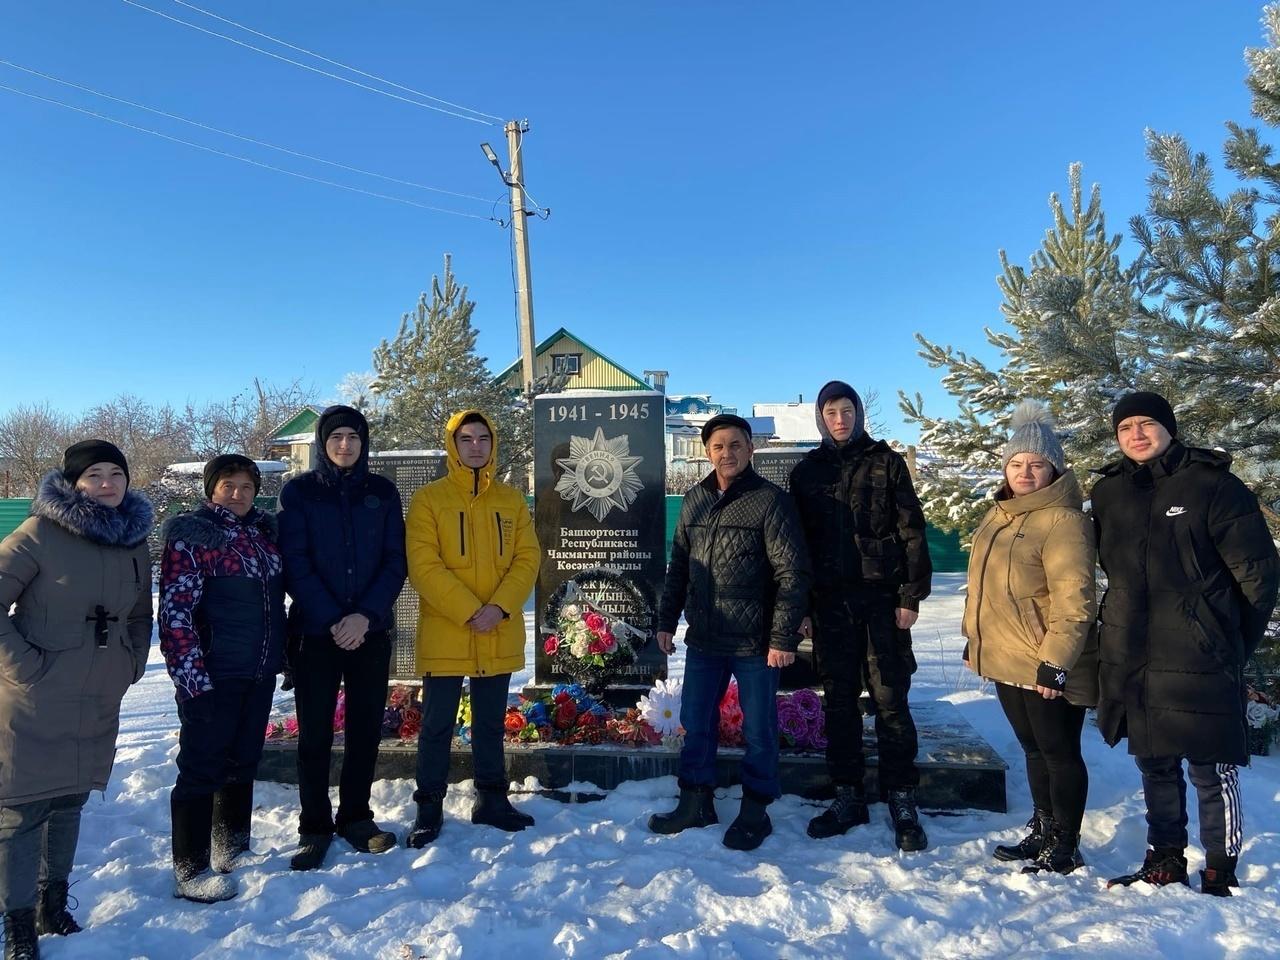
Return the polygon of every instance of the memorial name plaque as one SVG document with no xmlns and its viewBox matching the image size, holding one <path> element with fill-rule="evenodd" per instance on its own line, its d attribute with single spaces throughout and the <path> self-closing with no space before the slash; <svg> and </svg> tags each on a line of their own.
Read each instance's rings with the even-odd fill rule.
<svg viewBox="0 0 1280 960">
<path fill-rule="evenodd" d="M 789 492 L 789 482 L 791 470 L 807 453 L 809 448 L 791 447 L 769 447 L 754 450 L 752 462 L 753 469 L 761 476 Z M 814 666 L 811 640 L 805 640 L 800 643 L 796 659 L 793 664 L 782 669 L 779 682 L 780 690 L 794 690 L 818 685 Z"/>
<path fill-rule="evenodd" d="M 544 554 L 536 591 L 535 681 L 541 685 L 578 680 L 596 686 L 647 687 L 666 674 L 666 658 L 656 646 L 654 617 L 665 573 L 665 504 L 664 397 L 658 392 L 576 391 L 535 397 L 534 455 L 535 527 Z"/>
<path fill-rule="evenodd" d="M 447 471 L 446 452 L 436 450 L 375 452 L 369 456 L 369 471 L 393 481 L 400 494 L 403 511 L 406 515 L 411 499 L 419 488 L 445 475 Z M 419 597 L 407 578 L 393 608 L 391 678 L 399 680 L 421 680 L 416 667 L 416 634 L 419 611 Z"/>
<path fill-rule="evenodd" d="M 754 451 L 752 461 L 753 469 L 761 476 L 789 492 L 790 473 L 793 467 L 802 460 L 808 451 L 808 448 L 793 447 L 765 447 Z"/>
</svg>

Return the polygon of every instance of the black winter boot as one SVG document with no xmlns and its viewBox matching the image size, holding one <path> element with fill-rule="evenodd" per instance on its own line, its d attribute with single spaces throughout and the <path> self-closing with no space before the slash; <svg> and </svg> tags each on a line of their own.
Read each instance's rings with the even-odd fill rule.
<svg viewBox="0 0 1280 960">
<path fill-rule="evenodd" d="M 477 797 L 472 808 L 471 819 L 474 824 L 489 825 L 508 832 L 518 832 L 534 825 L 534 818 L 514 808 L 509 801 L 505 785 L 477 785 Z"/>
<path fill-rule="evenodd" d="M 1040 853 L 1049 828 L 1052 823 L 1052 816 L 1048 811 L 1036 809 L 1027 824 L 1031 832 L 1015 845 L 998 845 L 994 848 L 993 855 L 995 859 L 1006 862 L 1025 860 L 1034 860 Z"/>
<path fill-rule="evenodd" d="M 432 842 L 439 836 L 443 823 L 443 804 L 444 794 L 429 796 L 419 804 L 414 824 L 406 836 L 406 847 L 420 849 Z"/>
<path fill-rule="evenodd" d="M 337 829 L 337 834 L 348 842 L 357 851 L 377 854 L 393 849 L 396 845 L 396 839 L 394 834 L 379 827 L 374 820 L 370 819 L 346 824 Z"/>
<path fill-rule="evenodd" d="M 52 934 L 65 936 L 81 932 L 82 929 L 68 910 L 68 884 L 66 880 L 39 885 L 36 912 L 36 925 L 38 934 Z"/>
<path fill-rule="evenodd" d="M 727 830 L 722 842 L 728 848 L 743 851 L 755 850 L 772 833 L 772 824 L 766 809 L 773 799 L 748 790 L 744 786 L 742 800 L 739 814 Z"/>
<path fill-rule="evenodd" d="M 229 877 L 213 872 L 210 868 L 211 837 L 213 813 L 213 795 L 177 802 L 171 796 L 172 839 L 172 851 L 175 882 L 174 897 L 202 903 L 213 903 L 233 898 L 238 893 L 236 883 Z"/>
<path fill-rule="evenodd" d="M 714 805 L 714 795 L 713 788 L 708 786 L 687 786 L 681 785 L 678 803 L 673 811 L 663 814 L 654 814 L 649 818 L 648 827 L 653 832 L 665 835 L 673 835 L 689 828 L 699 828 L 717 824 L 718 820 Z"/>
<path fill-rule="evenodd" d="M 927 836 L 919 821 L 914 788 L 907 787 L 889 791 L 888 802 L 890 818 L 894 828 L 896 845 L 901 850 L 907 852 L 916 852 L 926 849 L 928 843 Z"/>
<path fill-rule="evenodd" d="M 3 918 L 5 937 L 4 960 L 39 960 L 38 937 L 36 929 L 35 909 L 30 908 L 5 913 Z"/>
<path fill-rule="evenodd" d="M 253 783 L 243 783 L 227 784 L 214 795 L 211 840 L 211 865 L 219 874 L 232 872 L 238 857 L 250 850 L 251 824 L 253 801 Z"/>
<path fill-rule="evenodd" d="M 1235 873 L 1239 857 L 1222 854 L 1207 853 L 1206 858 L 1206 868 L 1200 872 L 1202 893 L 1220 897 L 1232 897 L 1231 888 L 1240 886 Z"/>
<path fill-rule="evenodd" d="M 836 785 L 836 797 L 826 811 L 810 820 L 806 831 L 811 838 L 822 839 L 844 834 L 854 826 L 869 823 L 869 813 L 862 788 L 849 785 Z"/>
<path fill-rule="evenodd" d="M 1143 865 L 1133 873 L 1110 879 L 1107 883 L 1108 888 L 1115 886 L 1127 886 L 1140 881 L 1156 886 L 1160 886 L 1178 883 L 1189 885 L 1184 852 L 1183 848 L 1156 848 L 1147 850 Z"/>
<path fill-rule="evenodd" d="M 322 865 L 332 841 L 332 834 L 305 834 L 300 834 L 299 843 L 299 849 L 290 860 L 290 869 L 297 871 L 303 871 L 317 869 Z"/>
<path fill-rule="evenodd" d="M 1049 871 L 1065 875 L 1084 865 L 1083 859 L 1079 851 L 1079 835 L 1060 828 L 1051 821 L 1040 852 L 1032 863 L 1022 869 L 1022 873 L 1027 874 Z"/>
</svg>

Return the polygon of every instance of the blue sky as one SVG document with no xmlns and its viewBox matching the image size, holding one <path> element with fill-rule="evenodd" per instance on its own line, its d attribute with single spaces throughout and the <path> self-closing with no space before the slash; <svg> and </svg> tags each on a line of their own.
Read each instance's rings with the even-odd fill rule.
<svg viewBox="0 0 1280 960">
<path fill-rule="evenodd" d="M 1024 263 L 1049 225 L 1047 195 L 1065 189 L 1070 161 L 1101 186 L 1112 233 L 1145 207 L 1144 127 L 1180 132 L 1216 159 L 1227 119 L 1250 120 L 1242 48 L 1262 43 L 1257 2 L 1153 2 L 819 4 L 558 2 L 538 4 L 191 0 L 203 9 L 421 91 L 498 116 L 529 118 L 525 181 L 553 217 L 530 226 L 538 338 L 563 325 L 631 370 L 669 369 L 671 393 L 706 393 L 746 411 L 751 403 L 809 397 L 831 376 L 878 392 L 889 434 L 912 439 L 897 411 L 896 390 L 921 391 L 934 411 L 949 403 L 911 336 L 916 331 L 985 356 L 982 325 L 1000 323 L 997 249 Z M 74 413 L 124 390 L 174 405 L 230 396 L 257 376 L 280 382 L 300 377 L 329 397 L 345 372 L 370 368 L 370 353 L 440 270 L 445 252 L 475 301 L 481 351 L 497 371 L 517 355 L 508 234 L 494 224 L 380 200 L 267 171 L 0 90 L 0 408 L 41 399 Z M 478 149 L 486 139 L 505 157 L 502 131 L 366 92 L 182 26 L 119 0 L 2 0 L 0 58 L 216 127 L 404 180 L 505 202 L 505 189 Z M 423 192 L 272 153 L 0 66 L 0 83 L 305 174 L 487 217 L 493 204 Z M 325 66 L 166 0 L 138 3 L 321 67 Z"/>
</svg>

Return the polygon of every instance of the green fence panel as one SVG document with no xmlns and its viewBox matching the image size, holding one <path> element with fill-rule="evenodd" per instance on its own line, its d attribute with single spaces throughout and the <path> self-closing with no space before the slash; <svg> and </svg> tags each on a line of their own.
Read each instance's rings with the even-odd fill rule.
<svg viewBox="0 0 1280 960">
<path fill-rule="evenodd" d="M 8 499 L 0 499 L 0 538 L 6 537 L 22 523 L 29 514 L 32 500 L 20 498 L 10 498 Z"/>
</svg>

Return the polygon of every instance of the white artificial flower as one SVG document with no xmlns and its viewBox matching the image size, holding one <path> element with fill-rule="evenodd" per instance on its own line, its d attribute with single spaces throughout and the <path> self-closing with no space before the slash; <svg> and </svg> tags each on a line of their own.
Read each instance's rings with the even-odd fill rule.
<svg viewBox="0 0 1280 960">
<path fill-rule="evenodd" d="M 674 680 L 658 680 L 651 691 L 646 695 L 641 697 L 636 706 L 639 713 L 651 726 L 663 736 L 673 736 L 680 732 L 680 713 L 682 693 L 682 682 Z"/>
<path fill-rule="evenodd" d="M 570 651 L 574 657 L 581 658 L 587 656 L 589 649 L 589 642 L 584 639 L 574 639 L 570 646 Z"/>
<path fill-rule="evenodd" d="M 581 615 L 581 609 L 575 604 L 569 604 L 562 608 L 561 614 L 563 618 L 572 621 L 576 621 L 580 619 Z"/>
<path fill-rule="evenodd" d="M 1280 711 L 1263 703 L 1256 701 L 1250 701 L 1246 708 L 1246 716 L 1250 727 L 1260 728 L 1269 722 L 1274 721 Z"/>
</svg>

